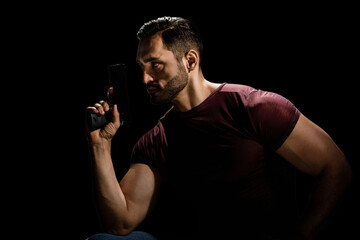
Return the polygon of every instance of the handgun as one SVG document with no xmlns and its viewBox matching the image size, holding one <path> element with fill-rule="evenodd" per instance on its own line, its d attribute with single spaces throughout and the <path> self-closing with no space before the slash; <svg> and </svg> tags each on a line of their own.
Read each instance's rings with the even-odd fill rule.
<svg viewBox="0 0 360 240">
<path fill-rule="evenodd" d="M 89 130 L 92 131 L 103 127 L 107 124 L 112 121 L 112 115 L 111 111 L 114 105 L 117 104 L 117 107 L 120 114 L 120 127 L 129 127 L 131 123 L 132 119 L 132 115 L 130 111 L 130 103 L 129 99 L 127 79 L 126 66 L 124 63 L 119 63 L 117 64 L 113 64 L 108 66 L 108 82 L 105 86 L 105 98 L 109 105 L 110 110 L 105 113 L 105 115 L 100 115 L 102 114 L 88 112 L 87 117 L 87 121 Z M 112 95 L 110 99 L 109 92 L 109 88 L 113 88 Z"/>
</svg>

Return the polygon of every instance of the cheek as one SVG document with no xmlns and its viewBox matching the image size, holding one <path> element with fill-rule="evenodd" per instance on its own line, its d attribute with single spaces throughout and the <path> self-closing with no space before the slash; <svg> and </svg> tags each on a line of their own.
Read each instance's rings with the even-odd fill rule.
<svg viewBox="0 0 360 240">
<path fill-rule="evenodd" d="M 156 75 L 156 81 L 163 89 L 167 84 L 172 78 L 172 77 L 169 73 L 165 72 L 161 72 Z"/>
<path fill-rule="evenodd" d="M 163 72 L 159 72 L 157 75 L 157 77 L 159 81 L 164 80 L 171 79 L 172 77 L 172 73 L 167 71 L 161 71 Z"/>
<path fill-rule="evenodd" d="M 157 74 L 156 76 L 159 82 L 165 81 L 166 82 L 172 79 L 178 75 L 179 73 L 178 65 L 172 66 L 165 65 L 164 70 L 158 73 Z"/>
</svg>

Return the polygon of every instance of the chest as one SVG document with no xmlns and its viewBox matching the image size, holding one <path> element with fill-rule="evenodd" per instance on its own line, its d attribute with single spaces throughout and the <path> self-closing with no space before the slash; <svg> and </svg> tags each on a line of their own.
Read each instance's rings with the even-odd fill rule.
<svg viewBox="0 0 360 240">
<path fill-rule="evenodd" d="M 245 127 L 241 127 L 228 123 L 223 125 L 223 121 L 213 122 L 197 121 L 179 121 L 172 125 L 166 128 L 167 147 L 165 152 L 166 154 L 166 159 L 165 163 L 172 175 L 186 174 L 188 178 L 201 179 L 205 181 L 231 181 L 245 179 L 250 177 L 263 167 L 264 149 Z"/>
</svg>

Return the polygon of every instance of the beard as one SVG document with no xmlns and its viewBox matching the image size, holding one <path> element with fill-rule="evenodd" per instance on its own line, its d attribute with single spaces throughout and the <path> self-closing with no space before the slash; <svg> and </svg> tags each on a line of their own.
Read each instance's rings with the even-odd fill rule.
<svg viewBox="0 0 360 240">
<path fill-rule="evenodd" d="M 169 80 L 161 91 L 159 95 L 154 94 L 150 95 L 150 102 L 154 105 L 160 105 L 165 104 L 170 102 L 176 97 L 179 92 L 183 90 L 188 83 L 189 79 L 187 73 L 182 65 L 178 64 L 178 74 Z"/>
</svg>

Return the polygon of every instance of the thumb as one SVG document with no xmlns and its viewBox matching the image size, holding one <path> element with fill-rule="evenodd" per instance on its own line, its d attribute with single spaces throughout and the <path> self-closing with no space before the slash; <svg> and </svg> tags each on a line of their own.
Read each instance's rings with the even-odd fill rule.
<svg viewBox="0 0 360 240">
<path fill-rule="evenodd" d="M 120 114 L 117 107 L 117 104 L 114 104 L 112 110 L 112 121 L 115 126 L 118 129 L 119 128 L 121 124 L 120 119 Z"/>
</svg>

